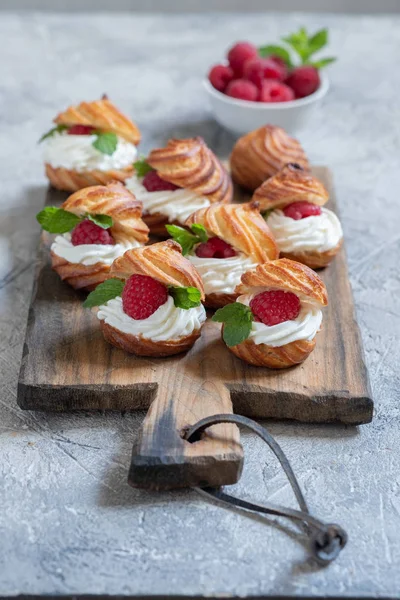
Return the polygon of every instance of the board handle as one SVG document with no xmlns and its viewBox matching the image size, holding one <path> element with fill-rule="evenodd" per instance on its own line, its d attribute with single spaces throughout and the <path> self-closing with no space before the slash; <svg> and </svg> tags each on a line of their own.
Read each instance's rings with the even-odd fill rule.
<svg viewBox="0 0 400 600">
<path fill-rule="evenodd" d="M 229 422 L 216 425 L 207 430 L 198 441 L 191 443 L 184 439 L 186 430 L 200 419 L 219 413 L 232 414 L 232 405 L 229 392 L 225 385 L 219 382 L 207 380 L 196 390 L 196 383 L 183 386 L 174 385 L 159 387 L 156 399 L 152 403 L 144 420 L 133 449 L 128 479 L 129 484 L 136 487 L 154 490 L 170 489 L 183 487 L 216 486 L 232 484 L 237 482 L 241 474 L 243 463 L 243 453 L 238 426 Z"/>
</svg>

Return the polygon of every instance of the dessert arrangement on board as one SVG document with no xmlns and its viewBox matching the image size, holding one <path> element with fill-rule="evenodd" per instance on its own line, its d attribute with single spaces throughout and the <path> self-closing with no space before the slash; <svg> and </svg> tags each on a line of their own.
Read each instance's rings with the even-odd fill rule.
<svg viewBox="0 0 400 600">
<path fill-rule="evenodd" d="M 204 307 L 218 309 L 211 319 L 222 324 L 222 341 L 237 357 L 254 366 L 276 368 L 289 367 L 303 362 L 314 348 L 322 320 L 322 309 L 328 302 L 325 284 L 311 268 L 325 267 L 339 250 L 342 240 L 341 225 L 333 212 L 322 207 L 328 201 L 328 193 L 323 184 L 311 174 L 308 159 L 299 142 L 278 127 L 267 125 L 240 138 L 232 150 L 230 166 L 233 182 L 254 193 L 251 201 L 240 204 L 233 203 L 233 183 L 227 170 L 201 138 L 172 139 L 162 148 L 154 148 L 146 158 L 137 158 L 137 145 L 140 141 L 140 130 L 104 96 L 100 101 L 84 102 L 61 113 L 55 118 L 56 127 L 42 137 L 46 173 L 53 187 L 74 193 L 59 207 L 47 206 L 36 216 L 45 231 L 56 235 L 51 247 L 52 267 L 64 281 L 74 288 L 90 292 L 83 306 L 96 309 L 105 340 L 122 350 L 141 356 L 167 356 L 188 350 L 198 339 L 207 316 Z M 167 241 L 149 241 L 149 233 L 162 239 Z"/>
</svg>

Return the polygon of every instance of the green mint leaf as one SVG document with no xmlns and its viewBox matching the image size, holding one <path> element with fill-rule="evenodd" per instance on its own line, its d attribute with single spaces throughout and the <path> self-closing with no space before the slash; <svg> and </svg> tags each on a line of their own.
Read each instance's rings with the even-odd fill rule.
<svg viewBox="0 0 400 600">
<path fill-rule="evenodd" d="M 258 49 L 259 55 L 262 57 L 268 57 L 274 55 L 280 57 L 286 64 L 290 68 L 293 66 L 289 52 L 281 46 L 275 45 L 266 45 Z"/>
<path fill-rule="evenodd" d="M 309 38 L 308 42 L 309 50 L 309 56 L 310 56 L 325 46 L 328 42 L 328 29 L 322 29 Z"/>
<path fill-rule="evenodd" d="M 194 234 L 198 237 L 200 242 L 204 243 L 207 242 L 208 238 L 205 227 L 201 224 L 197 223 L 194 223 L 191 227 L 192 230 Z"/>
<path fill-rule="evenodd" d="M 182 254 L 186 255 L 190 252 L 194 245 L 199 242 L 199 238 L 195 235 L 191 234 L 190 232 L 183 228 L 175 225 L 166 225 L 165 227 L 170 235 L 175 241 L 181 245 L 182 249 Z"/>
<path fill-rule="evenodd" d="M 48 138 L 53 136 L 57 133 L 61 132 L 69 128 L 65 125 L 60 124 L 49 130 L 49 131 L 42 135 L 38 142 L 39 143 Z"/>
<path fill-rule="evenodd" d="M 122 295 L 125 283 L 118 279 L 113 278 L 105 281 L 97 286 L 95 290 L 90 293 L 86 299 L 83 305 L 84 308 L 90 308 L 106 304 L 110 300 Z"/>
<path fill-rule="evenodd" d="M 201 295 L 200 290 L 195 287 L 176 287 L 170 286 L 169 289 L 170 293 L 174 300 L 175 307 L 181 308 L 187 310 L 199 306 L 201 303 Z"/>
<path fill-rule="evenodd" d="M 87 218 L 94 223 L 104 229 L 108 229 L 108 228 L 112 227 L 113 223 L 112 217 L 111 217 L 107 215 L 99 214 L 92 215 L 88 214 Z"/>
<path fill-rule="evenodd" d="M 263 218 L 267 221 L 269 217 L 274 210 L 274 208 L 272 208 L 267 210 L 262 214 Z"/>
<path fill-rule="evenodd" d="M 154 170 L 147 162 L 144 157 L 133 163 L 133 165 L 136 173 L 138 177 L 143 177 L 149 172 Z"/>
<path fill-rule="evenodd" d="M 251 330 L 254 317 L 249 307 L 238 302 L 235 302 L 220 309 L 218 309 L 212 318 L 212 321 L 224 323 L 223 332 L 223 339 L 228 346 L 234 346 L 242 342 L 248 338 Z"/>
<path fill-rule="evenodd" d="M 291 46 L 300 57 L 303 64 L 305 63 L 310 55 L 309 42 L 307 32 L 303 26 L 299 31 L 281 39 Z"/>
<path fill-rule="evenodd" d="M 115 151 L 117 147 L 118 140 L 116 134 L 112 132 L 95 132 L 96 138 L 92 145 L 95 148 L 102 153 L 108 155 L 112 155 Z"/>
<path fill-rule="evenodd" d="M 62 234 L 71 231 L 82 219 L 81 217 L 57 207 L 46 207 L 36 215 L 36 218 L 44 230 L 54 234 Z"/>
<path fill-rule="evenodd" d="M 319 60 L 319 61 L 310 62 L 309 64 L 317 69 L 319 69 L 323 68 L 328 65 L 336 61 L 337 59 L 334 57 L 327 57 L 327 58 Z"/>
</svg>

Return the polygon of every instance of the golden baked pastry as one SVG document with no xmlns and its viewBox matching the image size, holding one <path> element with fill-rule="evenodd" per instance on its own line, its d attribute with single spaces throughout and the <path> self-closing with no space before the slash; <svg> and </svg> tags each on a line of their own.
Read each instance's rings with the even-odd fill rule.
<svg viewBox="0 0 400 600">
<path fill-rule="evenodd" d="M 114 182 L 104 186 L 94 186 L 82 189 L 74 193 L 62 204 L 61 209 L 82 218 L 88 215 L 102 215 L 111 217 L 113 225 L 107 229 L 116 245 L 111 249 L 114 254 L 123 253 L 129 248 L 144 244 L 148 241 L 148 228 L 141 218 L 142 205 L 120 182 Z M 72 262 L 66 258 L 80 246 L 72 246 L 68 232 L 62 237 L 56 238 L 51 249 L 52 268 L 57 272 L 60 278 L 76 289 L 91 291 L 100 283 L 107 279 L 110 269 L 110 261 L 103 261 L 100 247 L 99 252 L 99 261 L 94 263 L 86 258 L 81 259 L 88 264 L 80 262 Z M 90 255 L 90 248 L 85 244 L 84 251 L 88 250 Z M 96 244 L 93 249 L 97 248 Z"/>
<path fill-rule="evenodd" d="M 155 149 L 150 152 L 147 161 L 157 172 L 162 179 L 182 188 L 189 189 L 206 198 L 212 203 L 217 202 L 222 203 L 231 201 L 233 193 L 232 183 L 228 173 L 219 160 L 200 137 L 186 139 L 171 139 L 164 148 Z"/>
<path fill-rule="evenodd" d="M 53 187 L 68 192 L 73 192 L 85 187 L 95 185 L 105 185 L 115 180 L 123 182 L 133 174 L 132 164 L 136 156 L 135 147 L 139 144 L 141 137 L 138 127 L 127 117 L 119 111 L 113 103 L 104 95 L 101 100 L 90 102 L 83 102 L 76 106 L 71 106 L 57 116 L 54 120 L 56 127 L 43 137 L 41 141 L 55 137 L 57 143 L 63 143 L 62 147 L 50 148 L 48 144 L 55 144 L 54 140 L 46 140 L 45 151 L 45 172 Z M 70 140 L 66 139 L 66 131 L 80 126 L 81 131 L 78 135 L 83 138 L 92 135 L 112 134 L 116 136 L 114 146 L 101 150 L 93 144 L 95 149 L 88 158 L 86 148 L 78 153 L 79 158 L 71 162 L 71 154 L 74 150 L 70 146 Z M 121 143 L 119 139 L 125 142 L 125 152 L 119 154 L 115 161 L 101 162 L 101 152 L 109 156 L 113 156 Z M 84 133 L 84 128 L 92 128 L 88 132 Z"/>
<path fill-rule="evenodd" d="M 271 125 L 266 125 L 249 133 L 239 139 L 233 148 L 230 159 L 231 174 L 234 182 L 252 191 L 259 187 L 266 179 L 272 176 L 288 163 L 296 163 L 305 169 L 309 169 L 309 163 L 305 153 L 299 142 L 287 134 L 282 128 Z"/>
<path fill-rule="evenodd" d="M 114 280 L 123 280 L 128 286 L 131 277 L 136 275 L 149 277 L 167 287 L 169 291 L 166 302 L 157 309 L 157 313 L 165 306 L 165 316 L 160 314 L 152 321 L 154 312 L 145 319 L 134 319 L 124 312 L 123 301 L 115 295 L 104 306 L 100 306 L 98 314 L 105 339 L 118 348 L 140 356 L 155 356 L 160 357 L 172 355 L 188 350 L 200 336 L 202 324 L 206 318 L 204 308 L 199 301 L 204 299 L 204 291 L 201 279 L 193 265 L 182 255 L 180 245 L 171 240 L 128 251 L 114 262 L 109 273 L 109 281 L 102 284 L 105 286 Z M 186 290 L 196 288 L 198 297 L 189 307 L 177 301 L 172 290 Z M 172 329 L 174 336 L 169 340 L 167 336 L 168 318 L 172 319 Z M 97 290 L 88 298 L 89 306 L 96 306 L 91 301 L 91 296 L 95 296 Z M 183 333 L 176 335 L 179 326 Z M 152 326 L 154 334 L 149 333 Z M 161 330 L 163 339 L 159 339 Z M 122 321 L 124 325 L 118 326 Z"/>
<path fill-rule="evenodd" d="M 254 192 L 253 200 L 259 202 L 261 211 L 265 216 L 280 249 L 280 256 L 292 259 L 303 263 L 312 268 L 321 268 L 327 266 L 338 252 L 342 244 L 343 233 L 338 218 L 330 210 L 323 208 L 317 211 L 321 214 L 294 220 L 282 212 L 287 207 L 296 203 L 308 203 L 321 207 L 326 204 L 329 198 L 328 192 L 321 181 L 299 165 L 290 163 L 273 176 L 262 183 Z"/>
<path fill-rule="evenodd" d="M 252 365 L 273 368 L 286 368 L 303 362 L 315 347 L 315 336 L 319 329 L 322 317 L 320 309 L 328 304 L 327 292 L 324 284 L 315 272 L 303 264 L 287 259 L 280 259 L 257 266 L 255 270 L 243 274 L 241 283 L 236 290 L 240 295 L 235 305 L 240 304 L 237 311 L 252 315 L 247 337 L 238 343 L 233 343 L 229 348 L 237 357 Z M 279 321 L 273 325 L 265 325 L 260 319 L 256 320 L 250 307 L 252 300 L 260 294 L 273 291 L 290 292 L 298 297 L 299 311 L 295 318 L 284 321 Z M 221 312 L 233 306 L 229 306 L 214 315 L 214 320 L 224 323 L 222 332 L 224 341 L 226 341 L 225 327 L 233 326 Z M 264 338 L 270 343 L 263 342 Z"/>
<path fill-rule="evenodd" d="M 217 238 L 227 244 L 227 257 L 216 250 L 214 257 L 202 256 L 201 247 L 193 248 L 188 256 L 202 276 L 206 291 L 205 305 L 211 308 L 218 308 L 234 301 L 237 296 L 234 290 L 243 272 L 254 267 L 259 263 L 278 258 L 279 252 L 275 241 L 265 221 L 259 211 L 259 206 L 257 201 L 245 204 L 214 204 L 207 208 L 201 209 L 192 214 L 184 224 L 190 229 L 194 225 L 203 227 L 208 238 L 208 244 L 213 242 Z"/>
</svg>

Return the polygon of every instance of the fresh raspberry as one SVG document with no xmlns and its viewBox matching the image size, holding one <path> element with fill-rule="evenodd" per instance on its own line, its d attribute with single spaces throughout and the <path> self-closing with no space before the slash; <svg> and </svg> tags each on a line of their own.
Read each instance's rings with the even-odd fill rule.
<svg viewBox="0 0 400 600">
<path fill-rule="evenodd" d="M 93 244 L 110 245 L 116 244 L 108 229 L 104 229 L 88 219 L 85 219 L 75 226 L 71 234 L 71 241 L 73 245 Z"/>
<path fill-rule="evenodd" d="M 306 97 L 316 91 L 320 85 L 320 79 L 318 71 L 314 66 L 302 66 L 293 70 L 289 75 L 285 82 L 287 85 L 291 87 L 295 94 L 296 98 Z"/>
<path fill-rule="evenodd" d="M 250 81 L 260 89 L 264 80 L 267 79 L 284 80 L 284 72 L 272 59 L 254 58 L 245 62 L 243 76 Z"/>
<path fill-rule="evenodd" d="M 208 241 L 198 245 L 195 251 L 196 255 L 201 258 L 228 258 L 233 257 L 237 255 L 237 253 L 232 246 L 223 240 L 217 237 L 213 237 L 208 239 Z"/>
<path fill-rule="evenodd" d="M 254 58 L 258 56 L 258 51 L 256 47 L 252 44 L 248 42 L 238 42 L 230 49 L 227 56 L 230 66 L 234 73 L 236 77 L 241 77 L 243 74 L 243 70 L 244 64 L 248 59 Z"/>
<path fill-rule="evenodd" d="M 95 129 L 94 127 L 85 125 L 75 125 L 71 127 L 70 127 L 67 132 L 70 135 L 90 135 Z"/>
<path fill-rule="evenodd" d="M 298 201 L 300 202 L 295 202 L 286 206 L 283 210 L 286 217 L 289 217 L 295 220 L 298 220 L 312 216 L 316 216 L 321 214 L 321 210 L 320 206 L 310 203 L 306 201 Z"/>
<path fill-rule="evenodd" d="M 146 190 L 150 192 L 164 191 L 172 191 L 178 189 L 178 187 L 172 183 L 166 181 L 161 178 L 156 171 L 149 171 L 144 177 L 142 183 Z"/>
<path fill-rule="evenodd" d="M 243 100 L 252 101 L 256 101 L 258 96 L 258 92 L 257 88 L 254 84 L 249 81 L 245 79 L 236 79 L 229 83 L 226 89 L 226 94 L 231 97 Z"/>
<path fill-rule="evenodd" d="M 284 79 L 286 79 L 288 72 L 287 64 L 285 62 L 281 57 L 275 55 L 271 55 L 270 54 L 269 59 L 275 62 L 280 68 L 282 72 L 283 78 Z"/>
<path fill-rule="evenodd" d="M 232 69 L 228 66 L 224 65 L 215 65 L 210 71 L 208 77 L 213 87 L 219 91 L 224 92 L 229 82 L 234 79 L 234 74 Z"/>
<path fill-rule="evenodd" d="M 250 302 L 250 308 L 257 321 L 260 321 L 266 325 L 271 326 L 276 325 L 285 321 L 296 319 L 300 311 L 300 300 L 294 293 L 277 290 L 275 291 L 266 291 L 256 295 Z"/>
<path fill-rule="evenodd" d="M 128 278 L 124 287 L 122 294 L 123 310 L 127 314 L 132 318 L 137 320 L 146 319 L 151 316 L 154 312 L 168 300 L 168 291 L 166 286 L 149 276 L 134 274 Z"/>
<path fill-rule="evenodd" d="M 259 99 L 260 102 L 285 102 L 293 100 L 295 97 L 293 90 L 289 87 L 283 83 L 275 80 L 271 80 L 267 79 L 262 84 Z"/>
</svg>

